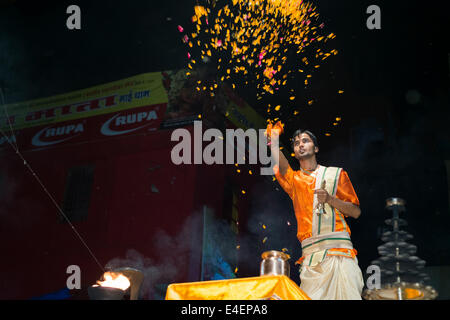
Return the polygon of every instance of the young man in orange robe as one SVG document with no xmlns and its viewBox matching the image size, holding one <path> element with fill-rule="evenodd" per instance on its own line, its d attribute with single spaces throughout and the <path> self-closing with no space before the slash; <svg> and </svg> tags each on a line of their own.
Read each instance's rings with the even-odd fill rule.
<svg viewBox="0 0 450 320">
<path fill-rule="evenodd" d="M 274 173 L 279 183 L 292 200 L 298 227 L 297 236 L 302 246 L 302 257 L 296 262 L 301 265 L 300 270 L 301 289 L 313 300 L 360 300 L 364 284 L 361 270 L 350 237 L 351 231 L 346 221 L 347 217 L 358 218 L 361 213 L 359 206 L 359 201 L 347 173 L 341 168 L 320 166 L 315 158 L 319 150 L 316 137 L 311 132 L 298 130 L 293 134 L 293 146 L 295 157 L 300 162 L 300 170 L 293 171 L 285 157 L 278 147 L 279 136 L 282 132 L 282 126 L 269 124 L 267 132 L 270 143 L 272 156 L 275 160 Z M 279 154 L 278 158 L 273 156 Z"/>
</svg>

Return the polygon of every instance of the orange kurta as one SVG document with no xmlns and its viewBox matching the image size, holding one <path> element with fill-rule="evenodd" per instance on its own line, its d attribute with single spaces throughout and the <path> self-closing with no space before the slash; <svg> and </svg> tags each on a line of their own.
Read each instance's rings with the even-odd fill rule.
<svg viewBox="0 0 450 320">
<path fill-rule="evenodd" d="M 297 222 L 297 237 L 300 242 L 312 236 L 313 206 L 314 192 L 316 180 L 315 173 L 304 170 L 293 171 L 290 166 L 284 176 L 279 171 L 279 167 L 275 165 L 274 170 L 276 178 L 281 186 L 289 196 L 293 202 L 294 209 Z M 336 197 L 341 200 L 352 203 L 359 206 L 359 201 L 347 173 L 343 169 L 339 177 L 336 194 Z M 345 220 L 345 216 L 335 208 L 336 214 L 334 229 L 336 232 L 345 231 L 350 235 L 351 231 Z M 329 249 L 326 255 L 342 255 L 348 257 L 354 257 L 356 254 L 356 250 L 340 249 Z M 299 262 L 303 261 L 300 258 Z"/>
</svg>

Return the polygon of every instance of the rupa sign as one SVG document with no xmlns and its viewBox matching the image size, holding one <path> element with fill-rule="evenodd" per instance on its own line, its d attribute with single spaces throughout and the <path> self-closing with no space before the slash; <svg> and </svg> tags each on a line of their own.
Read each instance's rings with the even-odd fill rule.
<svg viewBox="0 0 450 320">
<path fill-rule="evenodd" d="M 7 111 L 0 114 L 0 127 L 7 137 L 13 137 L 21 149 L 48 147 L 65 143 L 75 143 L 88 140 L 96 140 L 109 137 L 133 133 L 137 133 L 141 130 L 149 131 L 158 129 L 164 116 L 168 99 L 166 91 L 162 83 L 163 77 L 160 72 L 144 74 L 102 85 L 61 95 L 3 106 Z M 0 146 L 4 148 L 9 142 L 3 134 L 0 138 Z"/>
</svg>

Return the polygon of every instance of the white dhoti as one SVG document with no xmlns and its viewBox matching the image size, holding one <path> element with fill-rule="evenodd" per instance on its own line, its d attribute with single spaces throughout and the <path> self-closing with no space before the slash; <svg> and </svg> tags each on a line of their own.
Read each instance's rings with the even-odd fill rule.
<svg viewBox="0 0 450 320">
<path fill-rule="evenodd" d="M 314 266 L 302 266 L 300 276 L 301 283 L 300 288 L 313 300 L 362 300 L 361 295 L 364 285 L 362 273 L 359 267 L 357 258 L 351 258 L 339 256 L 327 256 L 322 262 Z"/>
</svg>

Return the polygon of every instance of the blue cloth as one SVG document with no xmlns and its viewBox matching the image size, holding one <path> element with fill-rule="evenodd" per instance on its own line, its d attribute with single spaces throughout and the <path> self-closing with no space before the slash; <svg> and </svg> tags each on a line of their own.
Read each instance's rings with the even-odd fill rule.
<svg viewBox="0 0 450 320">
<path fill-rule="evenodd" d="M 63 300 L 67 299 L 71 297 L 69 289 L 65 288 L 58 291 L 51 293 L 46 294 L 41 296 L 31 298 L 30 300 Z"/>
</svg>

